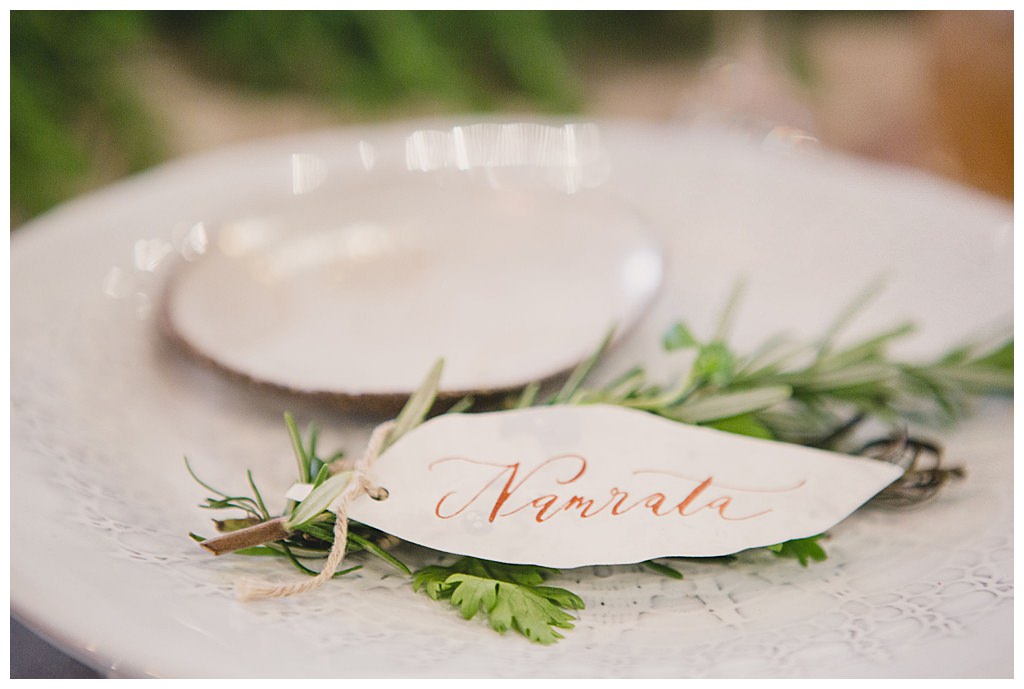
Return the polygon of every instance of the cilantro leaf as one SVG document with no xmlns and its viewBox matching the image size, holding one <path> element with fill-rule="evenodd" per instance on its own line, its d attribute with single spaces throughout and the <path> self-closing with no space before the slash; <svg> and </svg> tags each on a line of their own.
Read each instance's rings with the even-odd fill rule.
<svg viewBox="0 0 1024 689">
<path fill-rule="evenodd" d="M 568 611 L 582 609 L 586 606 L 580 597 L 566 589 L 542 585 L 544 579 L 558 571 L 550 568 L 525 565 L 511 565 L 465 557 L 448 566 L 431 565 L 414 573 L 413 588 L 417 591 L 422 591 L 434 600 L 448 599 L 466 620 L 479 615 L 486 617 L 491 627 L 501 633 L 512 629 L 534 642 L 547 645 L 563 637 L 556 629 L 572 629 L 574 618 Z"/>
</svg>

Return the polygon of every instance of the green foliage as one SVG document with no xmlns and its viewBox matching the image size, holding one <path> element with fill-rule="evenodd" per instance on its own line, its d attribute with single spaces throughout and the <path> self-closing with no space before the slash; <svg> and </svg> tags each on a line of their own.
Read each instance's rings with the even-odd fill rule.
<svg viewBox="0 0 1024 689">
<path fill-rule="evenodd" d="M 680 572 L 671 566 L 652 560 L 641 563 L 643 566 L 655 572 L 673 579 L 682 580 L 685 576 Z"/>
<path fill-rule="evenodd" d="M 298 504 L 285 524 L 286 529 L 294 530 L 308 524 L 318 517 L 330 507 L 341 494 L 348 485 L 351 477 L 351 472 L 340 472 L 327 480 L 311 492 L 302 502 Z"/>
<path fill-rule="evenodd" d="M 963 416 L 967 400 L 975 394 L 1012 393 L 1013 341 L 960 347 L 928 365 L 894 362 L 885 352 L 890 342 L 913 331 L 905 324 L 845 347 L 836 347 L 836 335 L 867 301 L 872 292 L 859 295 L 816 343 L 790 348 L 778 337 L 746 357 L 727 346 L 728 326 L 737 303 L 738 289 L 730 299 L 714 338 L 702 344 L 682 323 L 673 325 L 662 340 L 666 350 L 697 349 L 693 365 L 680 379 L 666 386 L 649 383 L 643 369 L 635 366 L 599 389 L 584 386 L 612 340 L 610 332 L 592 355 L 582 362 L 561 387 L 542 401 L 540 384 L 531 384 L 507 404 L 510 409 L 537 405 L 606 403 L 639 409 L 680 422 L 701 424 L 729 433 L 835 448 L 856 425 L 869 418 L 900 424 L 910 417 L 951 422 Z M 467 619 L 482 615 L 496 632 L 514 631 L 539 644 L 551 644 L 563 637 L 559 631 L 573 628 L 573 610 L 584 609 L 584 602 L 571 591 L 543 584 L 557 570 L 536 566 L 503 564 L 464 556 L 449 566 L 429 565 L 412 574 L 412 587 L 436 601 L 447 601 Z M 300 560 L 325 557 L 334 540 L 335 515 L 326 510 L 348 483 L 347 471 L 330 475 L 328 467 L 341 453 L 324 460 L 317 456 L 317 429 L 311 426 L 305 443 L 292 416 L 284 415 L 297 463 L 299 480 L 316 486 L 303 502 L 289 506 L 287 529 L 294 532 L 285 539 L 236 551 L 248 555 L 285 557 L 301 571 L 316 574 Z M 217 522 L 219 531 L 236 531 L 271 518 L 249 472 L 252 497 L 223 493 L 194 478 L 215 495 L 202 506 L 213 509 L 235 508 L 244 512 L 244 518 Z M 389 445 L 423 422 L 435 404 L 443 363 L 438 361 L 404 407 L 386 441 Z M 378 544 L 385 535 L 351 521 L 346 551 L 365 551 L 408 575 L 411 570 Z M 778 557 L 796 559 L 802 567 L 828 557 L 820 543 L 824 534 L 767 547 Z M 665 576 L 681 580 L 682 573 L 664 563 L 649 560 L 641 565 Z M 453 408 L 464 412 L 473 402 L 467 398 Z"/>
<path fill-rule="evenodd" d="M 546 578 L 558 572 L 554 569 L 525 565 L 509 565 L 467 557 L 458 560 L 450 566 L 432 565 L 417 571 L 413 578 L 414 590 L 423 592 L 434 600 L 447 600 L 458 609 L 465 619 L 470 619 L 479 614 L 486 617 L 491 627 L 500 633 L 512 630 L 537 643 L 550 644 L 564 637 L 556 630 L 573 628 L 573 616 L 567 611 L 583 609 L 585 605 L 582 599 L 566 589 L 542 585 Z"/>
<path fill-rule="evenodd" d="M 697 340 L 685 324 L 678 322 L 672 325 L 665 333 L 662 341 L 664 350 L 671 352 L 679 350 L 683 350 L 699 346 L 699 344 Z"/>
<path fill-rule="evenodd" d="M 388 434 L 382 447 L 382 451 L 394 443 L 411 430 L 422 423 L 433 406 L 436 398 L 444 365 L 443 360 L 438 360 L 429 372 L 419 387 L 410 397 L 396 418 L 395 425 Z"/>
<path fill-rule="evenodd" d="M 245 11 L 225 12 L 192 11 L 156 13 L 153 18 L 162 32 L 184 47 L 195 68 L 212 78 L 232 82 L 260 91 L 298 91 L 372 113 L 384 106 L 417 101 L 435 102 L 446 108 L 492 109 L 511 93 L 524 95 L 542 110 L 569 111 L 579 108 L 580 84 L 553 29 L 549 13 L 534 11 L 481 11 L 477 12 L 429 11 L 300 11 L 278 12 Z"/>
<path fill-rule="evenodd" d="M 881 287 L 875 284 L 854 298 L 817 342 L 795 344 L 779 336 L 770 339 L 748 356 L 735 351 L 727 342 L 728 325 L 738 305 L 739 288 L 730 296 L 714 338 L 702 343 L 684 323 L 674 323 L 661 340 L 666 351 L 695 350 L 697 357 L 681 377 L 666 384 L 650 383 L 643 368 L 637 366 L 600 388 L 587 388 L 585 382 L 607 345 L 607 341 L 573 373 L 565 387 L 541 404 L 610 404 L 639 409 L 680 422 L 703 425 L 744 435 L 846 451 L 854 448 L 841 444 L 855 427 L 871 419 L 893 426 L 911 422 L 945 426 L 965 417 L 971 399 L 980 395 L 1013 394 L 1013 338 L 992 344 L 979 343 L 961 347 L 929 363 L 907 363 L 889 357 L 888 346 L 913 332 L 911 325 L 902 324 L 843 347 L 837 345 L 837 337 Z"/>
<path fill-rule="evenodd" d="M 700 53 L 710 47 L 712 24 L 709 12 L 416 11 L 32 11 L 11 12 L 11 174 L 12 216 L 16 224 L 90 187 L 159 162 L 167 152 L 155 114 L 146 110 L 135 90 L 135 65 L 145 52 L 161 53 L 205 79 L 260 93 L 285 93 L 311 99 L 348 116 L 371 117 L 399 114 L 529 109 L 549 113 L 577 112 L 584 104 L 583 73 L 598 55 L 674 58 Z"/>
<path fill-rule="evenodd" d="M 818 541 L 824 538 L 823 534 L 807 538 L 790 540 L 767 548 L 779 557 L 798 559 L 801 566 L 807 567 L 809 561 L 823 561 L 827 559 L 827 554 L 821 546 Z"/>
<path fill-rule="evenodd" d="M 1000 347 L 986 355 L 973 359 L 974 366 L 978 366 L 1003 372 L 1008 372 L 1012 374 L 1013 370 L 1014 356 L 1014 349 L 1012 340 L 1005 343 Z M 970 363 L 972 359 L 968 353 L 964 358 Z"/>
<path fill-rule="evenodd" d="M 240 555 L 264 556 L 269 555 L 284 558 L 300 571 L 314 576 L 317 572 L 304 564 L 303 559 L 325 559 L 333 544 L 335 516 L 326 510 L 347 486 L 351 472 L 346 471 L 330 474 L 330 465 L 342 457 L 340 451 L 323 460 L 317 453 L 318 428 L 310 426 L 308 443 L 303 442 L 292 415 L 286 413 L 285 420 L 298 466 L 299 483 L 312 483 L 313 489 L 305 499 L 298 503 L 289 501 L 285 511 L 288 517 L 283 523 L 290 534 L 286 539 L 233 551 Z M 218 490 L 199 478 L 185 458 L 186 468 L 195 481 L 216 496 L 205 500 L 201 507 L 218 510 L 227 509 L 241 510 L 246 516 L 240 519 L 214 520 L 219 533 L 235 532 L 272 519 L 253 478 L 250 470 L 247 474 L 251 495 L 235 496 Z M 404 574 L 412 573 L 407 566 L 379 545 L 387 536 L 360 523 L 350 522 L 345 552 L 363 552 L 376 557 Z M 361 565 L 335 573 L 336 577 L 358 570 Z M 190 533 L 192 539 L 201 542 L 206 538 Z"/>
<path fill-rule="evenodd" d="M 764 424 L 759 421 L 754 413 L 746 413 L 735 416 L 724 418 L 709 422 L 705 425 L 709 427 L 732 433 L 769 440 L 773 439 L 772 433 Z"/>
<path fill-rule="evenodd" d="M 308 429 L 309 442 L 304 442 L 294 417 L 286 411 L 284 419 L 297 465 L 298 482 L 312 485 L 311 492 L 300 502 L 289 501 L 281 518 L 288 537 L 280 540 L 234 551 L 246 555 L 276 555 L 286 558 L 291 564 L 304 573 L 315 575 L 316 571 L 303 564 L 302 558 L 324 559 L 333 546 L 336 517 L 329 509 L 349 484 L 352 471 L 331 471 L 332 464 L 343 457 L 343 452 L 336 452 L 324 460 L 318 454 L 319 429 L 313 424 Z M 217 497 L 207 498 L 203 507 L 210 509 L 240 509 L 246 514 L 246 518 L 215 521 L 219 532 L 237 531 L 272 519 L 253 478 L 251 471 L 247 473 L 252 496 L 234 496 L 224 493 L 204 482 L 197 476 L 186 458 L 186 468 L 194 480 Z M 408 400 L 382 444 L 382 451 L 421 423 L 435 403 L 443 362 L 439 360 L 427 375 L 420 387 Z M 367 552 L 405 574 L 411 574 L 411 569 L 378 544 L 388 539 L 387 535 L 350 520 L 345 552 Z M 360 568 L 356 567 L 334 574 L 340 576 Z M 193 535 L 194 540 L 203 540 Z"/>
<path fill-rule="evenodd" d="M 123 67 L 125 59 L 140 49 L 150 35 L 145 15 L 135 12 L 56 11 L 11 11 L 10 16 L 10 102 L 12 219 L 16 222 L 40 212 L 110 176 L 112 168 L 121 174 L 144 168 L 159 160 L 162 147 L 158 132 L 140 102 Z"/>
</svg>

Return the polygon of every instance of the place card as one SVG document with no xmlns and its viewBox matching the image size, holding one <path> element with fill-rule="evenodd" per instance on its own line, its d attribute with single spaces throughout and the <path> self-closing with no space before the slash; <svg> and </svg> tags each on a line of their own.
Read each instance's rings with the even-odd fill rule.
<svg viewBox="0 0 1024 689">
<path fill-rule="evenodd" d="M 820 534 L 838 523 L 903 473 L 893 464 L 683 424 L 629 408 L 592 405 L 544 407 L 478 414 L 450 414 L 437 417 L 412 430 L 375 460 L 368 477 L 388 492 L 385 500 L 361 497 L 349 506 L 348 517 L 406 540 L 441 551 L 504 562 L 569 568 L 587 565 L 633 563 L 666 556 L 718 556 Z"/>
</svg>

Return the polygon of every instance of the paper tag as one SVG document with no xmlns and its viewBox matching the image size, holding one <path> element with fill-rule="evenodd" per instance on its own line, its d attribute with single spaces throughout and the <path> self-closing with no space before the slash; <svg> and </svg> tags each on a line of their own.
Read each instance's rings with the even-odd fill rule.
<svg viewBox="0 0 1024 689">
<path fill-rule="evenodd" d="M 901 475 L 901 469 L 891 464 L 682 424 L 627 408 L 597 405 L 544 407 L 492 413 L 441 415 L 413 430 L 376 459 L 370 478 L 389 492 L 382 502 L 364 496 L 350 506 L 349 517 L 409 541 L 442 551 L 504 562 L 568 568 L 594 564 L 632 563 L 665 556 L 718 556 L 824 533 Z"/>
<path fill-rule="evenodd" d="M 309 483 L 300 483 L 298 482 L 293 484 L 285 494 L 285 498 L 296 502 L 300 502 L 306 498 L 313 491 L 313 484 Z"/>
</svg>

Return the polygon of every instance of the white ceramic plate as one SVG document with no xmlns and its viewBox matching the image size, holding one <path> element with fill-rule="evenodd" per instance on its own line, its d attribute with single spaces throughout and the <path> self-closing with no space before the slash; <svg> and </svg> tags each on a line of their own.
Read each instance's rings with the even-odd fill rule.
<svg viewBox="0 0 1024 689">
<path fill-rule="evenodd" d="M 151 270 L 167 242 L 186 253 L 200 241 L 194 228 L 255 207 L 282 181 L 281 157 L 408 135 L 416 124 L 319 133 L 251 145 L 176 163 L 72 203 L 15 232 L 11 265 L 11 598 L 13 613 L 82 661 L 113 675 L 195 676 L 1012 676 L 1012 409 L 1007 402 L 982 405 L 973 421 L 956 431 L 938 433 L 952 459 L 969 465 L 969 479 L 913 513 L 862 511 L 833 531 L 828 561 L 802 569 L 791 561 L 754 557 L 730 565 L 688 564 L 682 583 L 629 566 L 574 569 L 561 580 L 589 603 L 574 631 L 552 648 L 498 635 L 411 591 L 407 579 L 374 565 L 305 597 L 243 605 L 231 591 L 240 576 L 293 577 L 287 566 L 258 559 L 208 557 L 186 538 L 188 531 L 208 532 L 208 513 L 196 508 L 205 493 L 185 475 L 184 454 L 211 484 L 243 490 L 245 468 L 275 497 L 291 484 L 292 461 L 280 416 L 285 407 L 326 427 L 322 442 L 359 452 L 371 422 L 228 380 L 182 357 L 157 335 L 153 315 L 163 276 Z M 666 253 L 665 283 L 651 310 L 598 371 L 604 378 L 640 362 L 666 376 L 681 364 L 659 353 L 659 333 L 680 317 L 698 333 L 708 333 L 733 282 L 744 277 L 749 290 L 737 317 L 735 339 L 742 348 L 782 329 L 812 337 L 869 281 L 883 276 L 888 288 L 853 329 L 862 332 L 910 317 L 921 327 L 902 355 L 933 354 L 965 336 L 1012 322 L 1012 208 L 920 174 L 870 165 L 828 154 L 768 149 L 713 131 L 610 122 L 600 128 L 611 169 L 601 193 L 643 209 Z M 429 562 L 428 553 L 405 551 L 412 564 Z"/>
</svg>

